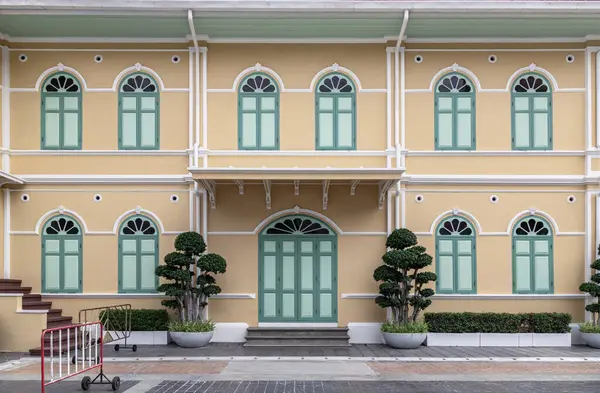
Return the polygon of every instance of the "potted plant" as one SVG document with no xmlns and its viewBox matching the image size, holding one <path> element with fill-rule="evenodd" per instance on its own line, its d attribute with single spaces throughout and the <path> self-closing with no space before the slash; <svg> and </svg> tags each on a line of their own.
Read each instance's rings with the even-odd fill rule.
<svg viewBox="0 0 600 393">
<path fill-rule="evenodd" d="M 579 287 L 580 291 L 584 292 L 595 298 L 597 302 L 586 305 L 585 310 L 592 313 L 592 321 L 581 324 L 579 329 L 582 337 L 588 346 L 595 348 L 600 348 L 600 273 L 596 273 L 591 276 L 591 282 L 582 283 Z M 597 271 L 600 270 L 600 259 L 596 259 L 590 266 L 593 269 Z M 600 245 L 598 248 L 598 252 L 600 255 Z"/>
<path fill-rule="evenodd" d="M 168 327 L 172 340 L 179 346 L 184 347 L 195 348 L 207 345 L 212 338 L 215 326 L 213 322 L 204 318 L 204 310 L 208 303 L 208 298 L 221 292 L 221 288 L 217 285 L 213 274 L 226 273 L 226 260 L 218 254 L 204 254 L 206 245 L 201 235 L 195 232 L 185 232 L 178 235 L 175 240 L 175 251 L 166 255 L 164 259 L 165 264 L 156 267 L 156 275 L 170 281 L 162 284 L 158 287 L 158 291 L 163 292 L 172 299 L 162 300 L 162 305 L 175 310 L 177 315 L 177 320 L 170 323 Z"/>
<path fill-rule="evenodd" d="M 379 296 L 374 300 L 381 308 L 389 308 L 391 312 L 391 318 L 381 328 L 384 340 L 390 347 L 407 349 L 419 347 L 425 340 L 427 336 L 427 324 L 418 320 L 420 312 L 428 307 L 431 303 L 430 297 L 434 295 L 434 290 L 422 286 L 437 279 L 435 273 L 421 270 L 432 264 L 432 257 L 426 253 L 426 248 L 418 245 L 416 235 L 409 230 L 403 228 L 394 230 L 388 237 L 386 243 L 388 250 L 382 258 L 384 264 L 375 269 L 373 277 L 376 281 L 381 282 L 379 286 Z"/>
</svg>

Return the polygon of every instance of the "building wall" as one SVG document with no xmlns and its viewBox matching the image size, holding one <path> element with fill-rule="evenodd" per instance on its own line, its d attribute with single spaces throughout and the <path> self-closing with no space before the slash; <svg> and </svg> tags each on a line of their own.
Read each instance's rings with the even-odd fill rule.
<svg viewBox="0 0 600 393">
<path fill-rule="evenodd" d="M 10 51 L 10 173 L 30 180 L 27 185 L 11 187 L 10 216 L 11 276 L 21 279 L 36 292 L 41 290 L 41 241 L 38 230 L 46 213 L 66 211 L 88 229 L 83 239 L 83 294 L 49 296 L 57 307 L 74 316 L 79 309 L 115 303 L 114 297 L 135 307 L 158 307 L 159 295 L 117 295 L 118 238 L 112 231 L 124 213 L 133 214 L 138 206 L 161 222 L 160 259 L 173 248 L 175 234 L 194 228 L 206 236 L 209 251 L 222 254 L 228 261 L 228 272 L 217 278 L 225 296 L 210 301 L 209 314 L 216 322 L 244 322 L 255 326 L 258 321 L 258 234 L 261 222 L 276 213 L 298 206 L 338 225 L 339 324 L 382 321 L 386 315 L 372 300 L 378 288 L 371 275 L 385 249 L 385 233 L 401 225 L 413 230 L 430 253 L 435 256 L 435 238 L 431 232 L 443 218 L 456 213 L 477 228 L 477 292 L 471 295 L 434 298 L 432 311 L 567 311 L 580 321 L 583 317 L 583 301 L 577 288 L 585 278 L 586 262 L 595 251 L 595 235 L 588 221 L 595 217 L 595 207 L 585 205 L 598 190 L 582 180 L 600 166 L 585 150 L 595 145 L 595 136 L 585 138 L 594 123 L 593 103 L 586 101 L 586 58 L 582 45 L 513 45 L 408 45 L 400 57 L 405 61 L 403 94 L 399 95 L 397 123 L 394 90 L 394 53 L 385 44 L 208 44 L 197 67 L 186 45 L 137 45 L 69 46 L 21 44 Z M 263 184 L 247 184 L 242 196 L 234 185 L 217 182 L 216 210 L 197 200 L 183 176 L 194 163 L 193 144 L 198 143 L 198 166 L 217 168 L 388 168 L 405 166 L 407 175 L 397 195 L 390 193 L 382 209 L 378 209 L 376 179 L 350 195 L 349 185 L 331 185 L 327 209 L 323 209 L 321 185 L 302 185 L 296 197 L 292 184 L 273 184 L 270 211 L 266 206 Z M 47 74 L 61 69 L 74 72 L 83 87 L 83 150 L 63 152 L 40 150 L 40 84 Z M 531 212 L 550 221 L 554 234 L 554 294 L 520 297 L 512 295 L 511 223 Z M 522 72 L 529 72 L 530 65 L 552 82 L 553 94 L 553 150 L 525 152 L 511 150 L 511 82 Z M 141 152 L 118 150 L 118 93 L 112 89 L 137 68 L 160 80 L 160 149 Z M 314 83 L 325 73 L 336 70 L 349 76 L 357 87 L 357 151 L 315 151 Z M 280 151 L 238 151 L 237 108 L 239 81 L 258 69 L 280 82 Z M 455 69 L 470 77 L 476 87 L 476 150 L 436 152 L 434 141 L 434 87 L 439 78 Z M 196 103 L 196 81 L 208 100 Z M 201 85 L 204 57 L 206 61 L 206 86 Z M 401 161 L 396 162 L 396 144 L 401 142 Z M 104 175 L 101 185 L 85 178 Z M 570 53 L 576 57 L 572 64 L 564 59 Z M 498 56 L 494 64 L 487 60 L 491 54 Z M 97 54 L 104 58 L 99 64 L 93 60 Z M 96 194 L 102 195 L 102 202 L 93 201 Z M 532 185 L 517 176 L 528 176 Z M 424 61 L 413 61 L 418 54 Z M 494 194 L 498 203 L 489 202 Z"/>
</svg>

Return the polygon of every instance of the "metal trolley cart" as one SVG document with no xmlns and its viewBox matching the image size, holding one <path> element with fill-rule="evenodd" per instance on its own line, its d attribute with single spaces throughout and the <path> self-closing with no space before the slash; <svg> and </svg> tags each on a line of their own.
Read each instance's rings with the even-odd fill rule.
<svg viewBox="0 0 600 393">
<path fill-rule="evenodd" d="M 116 351 L 123 349 L 130 349 L 134 352 L 138 351 L 136 344 L 129 346 L 127 342 L 131 335 L 131 304 L 121 304 L 117 305 L 85 309 L 79 310 L 79 323 L 85 323 L 96 320 L 102 322 L 106 333 L 103 338 L 105 343 L 108 343 L 123 340 L 123 344 L 115 344 L 114 349 Z"/>
<path fill-rule="evenodd" d="M 43 330 L 41 337 L 41 393 L 45 393 L 46 387 L 83 373 L 98 369 L 99 373 L 93 378 L 86 375 L 81 379 L 81 388 L 86 392 L 93 384 L 111 385 L 113 392 L 120 388 L 121 382 L 118 376 L 111 379 L 106 376 L 103 368 L 104 362 L 102 342 L 104 331 L 102 322 L 92 322 L 83 324 L 73 325 Z M 70 362 L 72 353 L 75 362 Z"/>
</svg>

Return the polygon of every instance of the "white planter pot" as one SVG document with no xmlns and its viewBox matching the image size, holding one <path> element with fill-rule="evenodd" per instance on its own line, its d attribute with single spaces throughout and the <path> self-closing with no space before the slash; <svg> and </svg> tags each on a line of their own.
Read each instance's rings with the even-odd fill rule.
<svg viewBox="0 0 600 393">
<path fill-rule="evenodd" d="M 583 339 L 587 345 L 593 348 L 600 348 L 600 334 L 596 333 L 581 333 Z"/>
<path fill-rule="evenodd" d="M 569 325 L 571 329 L 571 341 L 572 345 L 586 345 L 586 343 L 580 331 L 580 324 L 578 323 L 572 323 Z"/>
<path fill-rule="evenodd" d="M 426 346 L 459 346 L 476 347 L 480 346 L 480 333 L 428 333 Z"/>
<path fill-rule="evenodd" d="M 571 347 L 571 333 L 556 333 L 558 334 L 550 333 L 543 334 L 541 333 L 533 333 L 533 347 Z"/>
<path fill-rule="evenodd" d="M 480 333 L 480 347 L 519 347 L 519 339 L 518 334 L 512 333 Z"/>
<path fill-rule="evenodd" d="M 170 332 L 171 337 L 174 343 L 179 346 L 185 348 L 197 348 L 205 346 L 210 343 L 214 332 L 197 332 L 193 333 L 181 332 Z"/>
<path fill-rule="evenodd" d="M 171 342 L 168 331 L 132 331 L 130 336 L 127 340 L 127 345 L 166 345 Z M 115 344 L 124 345 L 126 339 L 118 337 L 123 337 L 123 333 L 119 332 L 109 331 L 107 332 L 114 341 L 111 341 L 111 344 Z"/>
<path fill-rule="evenodd" d="M 414 349 L 419 347 L 424 342 L 427 337 L 427 333 L 418 333 L 414 334 L 406 333 L 388 333 L 382 332 L 383 337 L 386 344 L 391 347 L 395 348 L 404 349 Z"/>
</svg>

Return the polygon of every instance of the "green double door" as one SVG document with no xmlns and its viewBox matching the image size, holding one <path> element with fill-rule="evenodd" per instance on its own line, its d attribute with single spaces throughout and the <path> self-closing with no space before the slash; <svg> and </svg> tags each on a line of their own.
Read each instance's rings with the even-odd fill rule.
<svg viewBox="0 0 600 393">
<path fill-rule="evenodd" d="M 303 235 L 271 236 L 260 236 L 259 255 L 259 322 L 337 322 L 337 246 L 335 236 L 311 237 Z"/>
</svg>

